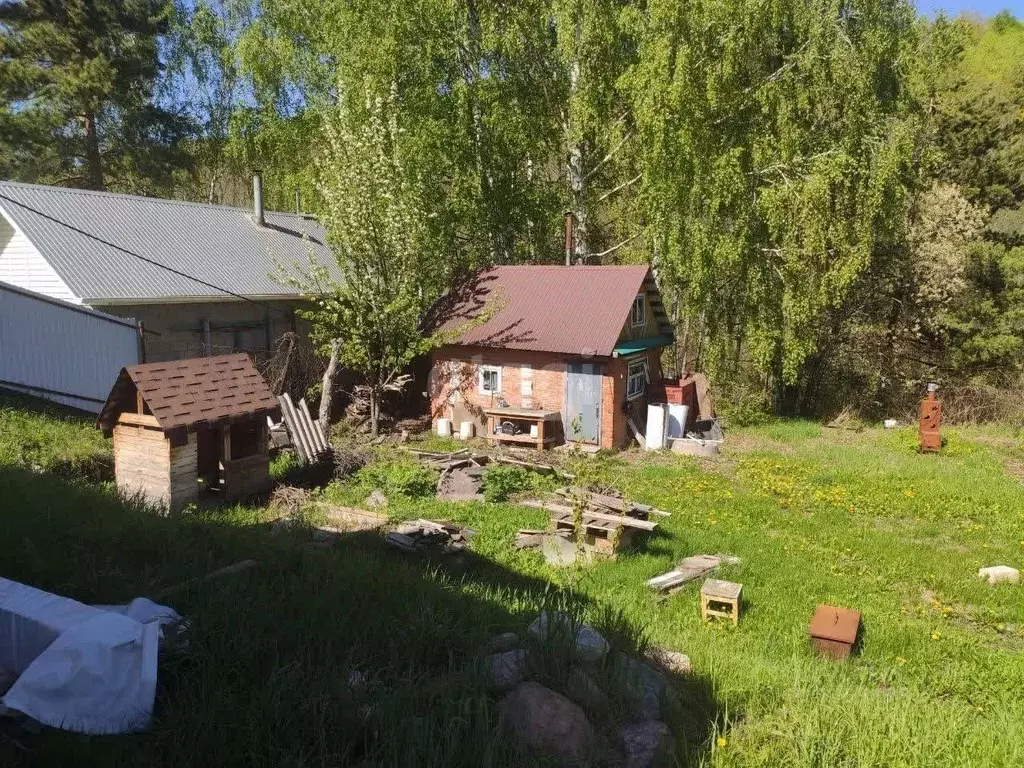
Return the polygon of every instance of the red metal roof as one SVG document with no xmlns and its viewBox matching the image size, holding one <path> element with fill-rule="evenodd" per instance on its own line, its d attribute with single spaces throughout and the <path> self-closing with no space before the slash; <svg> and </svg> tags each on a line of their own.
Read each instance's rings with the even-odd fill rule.
<svg viewBox="0 0 1024 768">
<path fill-rule="evenodd" d="M 246 353 L 226 355 L 134 365 L 123 368 L 98 418 L 97 425 L 106 431 L 111 430 L 122 412 L 134 409 L 132 382 L 138 390 L 165 434 L 182 430 L 200 423 L 214 423 L 244 416 L 274 414 L 278 412 L 278 402 Z"/>
<path fill-rule="evenodd" d="M 635 298 L 641 291 L 650 269 L 645 265 L 601 266 L 496 266 L 481 272 L 439 303 L 434 324 L 442 331 L 455 332 L 452 344 L 552 352 L 588 356 L 611 356 Z M 491 313 L 483 324 L 466 326 L 469 322 Z"/>
</svg>

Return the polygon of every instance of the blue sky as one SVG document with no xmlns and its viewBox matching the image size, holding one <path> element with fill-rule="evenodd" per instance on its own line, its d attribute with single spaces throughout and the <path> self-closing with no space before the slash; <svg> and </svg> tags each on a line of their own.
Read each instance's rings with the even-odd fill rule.
<svg viewBox="0 0 1024 768">
<path fill-rule="evenodd" d="M 941 9 L 946 11 L 950 15 L 955 15 L 962 11 L 971 11 L 976 12 L 986 17 L 992 16 L 1004 9 L 1011 10 L 1018 19 L 1024 19 L 1024 0 L 916 0 L 917 7 L 922 13 L 932 14 Z"/>
</svg>

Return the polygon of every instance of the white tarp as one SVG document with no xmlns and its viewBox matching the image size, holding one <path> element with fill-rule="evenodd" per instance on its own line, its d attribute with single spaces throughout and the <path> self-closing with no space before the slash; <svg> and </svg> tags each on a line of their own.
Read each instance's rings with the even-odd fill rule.
<svg viewBox="0 0 1024 768">
<path fill-rule="evenodd" d="M 52 727 L 92 734 L 114 734 L 144 729 L 150 725 L 155 694 L 160 625 L 181 619 L 173 610 L 140 597 L 126 606 L 90 606 L 0 577 L 0 670 L 18 678 L 0 701 L 0 707 L 15 710 Z"/>
</svg>

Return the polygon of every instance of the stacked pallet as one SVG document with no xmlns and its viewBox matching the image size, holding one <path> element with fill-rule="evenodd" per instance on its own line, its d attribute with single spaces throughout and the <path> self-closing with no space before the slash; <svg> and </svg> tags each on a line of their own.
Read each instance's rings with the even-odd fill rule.
<svg viewBox="0 0 1024 768">
<path fill-rule="evenodd" d="M 549 513 L 549 518 L 554 531 L 583 536 L 584 544 L 603 554 L 614 555 L 618 549 L 631 543 L 633 536 L 637 531 L 650 532 L 657 528 L 658 523 L 647 519 L 651 509 L 639 510 L 634 514 L 628 514 L 624 511 L 616 512 L 608 507 L 600 505 L 590 499 L 582 514 L 582 531 L 577 531 L 576 513 L 574 508 L 566 504 L 533 500 L 522 502 L 524 505 L 545 510 Z M 621 505 L 621 509 L 633 512 L 632 505 L 617 499 Z"/>
</svg>

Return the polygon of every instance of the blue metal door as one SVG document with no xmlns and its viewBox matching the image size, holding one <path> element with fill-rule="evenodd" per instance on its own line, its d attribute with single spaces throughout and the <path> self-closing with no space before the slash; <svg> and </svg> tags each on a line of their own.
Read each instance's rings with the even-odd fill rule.
<svg viewBox="0 0 1024 768">
<path fill-rule="evenodd" d="M 596 444 L 600 442 L 601 408 L 601 367 L 598 363 L 567 363 L 566 388 L 565 432 L 567 440 L 588 442 Z"/>
</svg>

